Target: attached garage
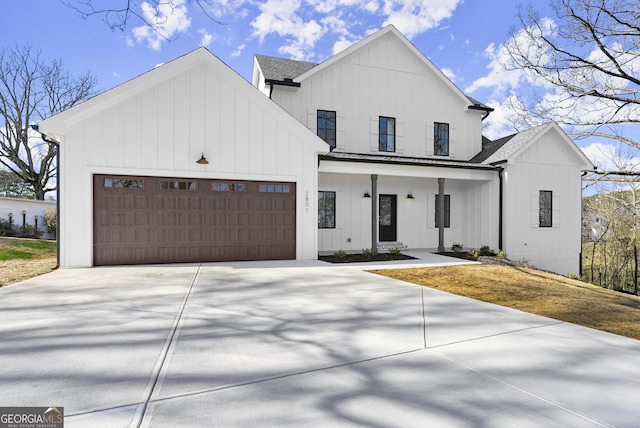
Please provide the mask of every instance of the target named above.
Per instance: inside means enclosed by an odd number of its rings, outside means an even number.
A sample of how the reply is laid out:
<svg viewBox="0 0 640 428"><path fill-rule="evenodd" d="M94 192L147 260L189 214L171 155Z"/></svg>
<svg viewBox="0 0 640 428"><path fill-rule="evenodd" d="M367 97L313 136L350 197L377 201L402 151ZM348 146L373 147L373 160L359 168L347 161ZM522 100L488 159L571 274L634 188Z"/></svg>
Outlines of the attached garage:
<svg viewBox="0 0 640 428"><path fill-rule="evenodd" d="M223 180L105 175L94 175L94 265L113 265L155 263L262 260L296 259L296 200L295 183L283 182L263 182L240 180Z"/></svg>
<svg viewBox="0 0 640 428"><path fill-rule="evenodd" d="M326 143L204 48L200 48L40 123L38 129L60 145L60 265L65 268L106 265L317 258L317 178L318 154L329 151Z"/></svg>

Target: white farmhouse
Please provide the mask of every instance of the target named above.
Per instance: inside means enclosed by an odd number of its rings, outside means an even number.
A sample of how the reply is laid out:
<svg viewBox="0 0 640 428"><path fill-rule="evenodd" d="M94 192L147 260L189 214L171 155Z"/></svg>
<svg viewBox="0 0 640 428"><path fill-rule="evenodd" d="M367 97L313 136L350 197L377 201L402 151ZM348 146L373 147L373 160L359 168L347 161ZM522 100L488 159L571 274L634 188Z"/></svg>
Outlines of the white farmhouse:
<svg viewBox="0 0 640 428"><path fill-rule="evenodd" d="M203 47L38 124L40 132L61 144L60 229L62 267L126 264L274 259L315 259L319 253L400 246L417 249L445 249L458 242L469 248L489 247L506 251L513 260L525 258L535 265L562 273L577 272L579 264L581 172L594 166L555 123L492 142L482 138L482 122L492 109L466 96L391 25L320 64L256 55L252 86Z"/></svg>
<svg viewBox="0 0 640 428"><path fill-rule="evenodd" d="M492 109L466 96L393 26L388 26L320 64L293 61L257 55L254 64L253 85L327 142L331 152L320 156L318 171L319 195L318 250L322 252L353 251L375 247L397 247L447 249L456 243L475 249L485 246L506 251L513 260L527 259L536 266L563 273L578 272L580 252L581 171L594 168L592 164L558 126L552 123L493 142L482 138L482 122Z"/></svg>

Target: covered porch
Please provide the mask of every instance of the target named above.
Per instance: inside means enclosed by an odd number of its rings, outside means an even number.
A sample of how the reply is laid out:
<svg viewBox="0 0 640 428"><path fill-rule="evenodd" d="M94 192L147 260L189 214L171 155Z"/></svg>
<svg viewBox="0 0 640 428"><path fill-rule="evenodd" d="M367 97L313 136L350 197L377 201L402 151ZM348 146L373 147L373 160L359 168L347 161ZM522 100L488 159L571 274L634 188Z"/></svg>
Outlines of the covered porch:
<svg viewBox="0 0 640 428"><path fill-rule="evenodd" d="M356 253L369 248L374 252L390 248L444 250L456 242L467 248L478 248L485 245L497 250L501 243L500 168L476 163L392 156L364 155L334 152L320 157L318 185L319 197L328 199L329 203L324 206L320 203L318 238L318 249L321 255L341 250ZM321 220L326 213L330 221Z"/></svg>

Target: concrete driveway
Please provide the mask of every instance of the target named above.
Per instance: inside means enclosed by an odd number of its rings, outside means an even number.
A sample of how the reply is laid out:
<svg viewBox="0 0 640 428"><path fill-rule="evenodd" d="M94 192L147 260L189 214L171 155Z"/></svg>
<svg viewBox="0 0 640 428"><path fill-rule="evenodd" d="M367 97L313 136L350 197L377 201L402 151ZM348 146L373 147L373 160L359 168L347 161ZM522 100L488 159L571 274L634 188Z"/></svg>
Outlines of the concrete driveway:
<svg viewBox="0 0 640 428"><path fill-rule="evenodd" d="M640 425L640 342L370 274L358 267L330 266L320 262L262 263L127 267L62 270L0 290L0 406L63 406L66 427L298 427L317 426L418 427L636 427Z"/></svg>

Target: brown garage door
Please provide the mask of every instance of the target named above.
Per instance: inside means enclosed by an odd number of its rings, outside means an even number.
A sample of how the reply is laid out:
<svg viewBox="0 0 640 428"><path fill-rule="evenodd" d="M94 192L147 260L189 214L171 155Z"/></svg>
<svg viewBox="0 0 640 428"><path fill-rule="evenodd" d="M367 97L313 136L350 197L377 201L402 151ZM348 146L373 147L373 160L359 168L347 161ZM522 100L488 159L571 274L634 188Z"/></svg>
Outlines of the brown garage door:
<svg viewBox="0 0 640 428"><path fill-rule="evenodd" d="M94 265L189 262L294 259L296 235L295 222L295 183L283 183L228 180L207 180L172 178L94 175Z"/></svg>

